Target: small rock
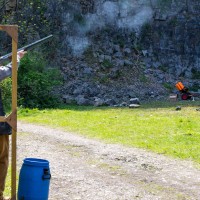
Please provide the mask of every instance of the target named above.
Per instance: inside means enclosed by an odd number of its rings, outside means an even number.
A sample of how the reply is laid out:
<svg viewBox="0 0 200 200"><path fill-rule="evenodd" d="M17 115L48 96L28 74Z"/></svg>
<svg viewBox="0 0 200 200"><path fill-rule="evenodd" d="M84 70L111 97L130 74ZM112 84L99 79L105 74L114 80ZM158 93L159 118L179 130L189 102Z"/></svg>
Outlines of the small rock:
<svg viewBox="0 0 200 200"><path fill-rule="evenodd" d="M112 61L112 57L108 55L106 55L105 54L104 59L110 62Z"/></svg>
<svg viewBox="0 0 200 200"><path fill-rule="evenodd" d="M138 104L131 104L130 103L129 108L137 108L141 106Z"/></svg>
<svg viewBox="0 0 200 200"><path fill-rule="evenodd" d="M177 111L181 110L181 106L177 106L176 108L176 112Z"/></svg>
<svg viewBox="0 0 200 200"><path fill-rule="evenodd" d="M129 105L125 102L122 102L120 105L120 107L125 107Z"/></svg>
<svg viewBox="0 0 200 200"><path fill-rule="evenodd" d="M126 59L125 61L124 59L124 64L125 66L129 66L133 64L133 62L131 62L131 61Z"/></svg>
<svg viewBox="0 0 200 200"><path fill-rule="evenodd" d="M104 100L100 98L96 97L95 96L95 101L94 106L99 107L97 106L102 106L104 104Z"/></svg>
<svg viewBox="0 0 200 200"><path fill-rule="evenodd" d="M78 95L75 99L77 104L80 105L90 105L89 100L87 99L82 95Z"/></svg>
<svg viewBox="0 0 200 200"><path fill-rule="evenodd" d="M114 50L115 52L119 52L120 50L120 46L118 45L114 45Z"/></svg>
<svg viewBox="0 0 200 200"><path fill-rule="evenodd" d="M139 98L131 98L130 100L130 104L136 104L140 105L140 103Z"/></svg>
<svg viewBox="0 0 200 200"><path fill-rule="evenodd" d="M129 48L125 48L123 51L125 54L126 55L128 56L131 52L131 49Z"/></svg>
<svg viewBox="0 0 200 200"><path fill-rule="evenodd" d="M148 54L148 50L142 50L142 52L143 56L147 56Z"/></svg>
<svg viewBox="0 0 200 200"><path fill-rule="evenodd" d="M119 58L123 57L122 56L122 53L120 52L116 52L114 55L114 57Z"/></svg>
<svg viewBox="0 0 200 200"><path fill-rule="evenodd" d="M112 106L112 105L116 104L116 101L113 99L106 99L104 103L104 104L108 106Z"/></svg>
<svg viewBox="0 0 200 200"><path fill-rule="evenodd" d="M91 75L92 73L92 69L90 67L86 67L85 69L84 67L83 73L86 74Z"/></svg>

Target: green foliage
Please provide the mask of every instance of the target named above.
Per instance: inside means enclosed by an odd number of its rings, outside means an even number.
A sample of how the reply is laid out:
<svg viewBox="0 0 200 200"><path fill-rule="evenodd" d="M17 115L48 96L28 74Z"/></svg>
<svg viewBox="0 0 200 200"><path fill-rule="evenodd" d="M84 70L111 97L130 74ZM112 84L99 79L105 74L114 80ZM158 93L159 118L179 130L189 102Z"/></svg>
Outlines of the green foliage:
<svg viewBox="0 0 200 200"><path fill-rule="evenodd" d="M168 68L168 66L166 65L162 65L158 67L158 69L164 72L167 72Z"/></svg>
<svg viewBox="0 0 200 200"><path fill-rule="evenodd" d="M63 0L59 0L55 1L51 0L18 0L17 5L16 11L11 14L10 12L1 12L0 17L1 24L18 24L19 37L18 46L21 47L27 45L27 44L51 34L54 33L54 37L51 41L51 45L46 45L39 46L45 49L50 54L55 54L55 49L59 43L57 42L58 38L56 35L61 33L59 29L61 21L61 15L57 14L60 13L60 9L62 6ZM3 35L1 32L0 36L1 42L0 46L2 55L3 54L11 51L12 46L11 43L11 38L7 34Z"/></svg>
<svg viewBox="0 0 200 200"><path fill-rule="evenodd" d="M140 81L144 83L147 83L148 82L148 78L143 74L142 73L139 77Z"/></svg>
<svg viewBox="0 0 200 200"><path fill-rule="evenodd" d="M142 27L142 33L143 31L146 35L147 34L152 32L152 28L151 24L147 23L145 23Z"/></svg>
<svg viewBox="0 0 200 200"><path fill-rule="evenodd" d="M191 88L190 86L190 90L193 91L197 92L200 88L200 85L198 83L194 83L192 86Z"/></svg>
<svg viewBox="0 0 200 200"><path fill-rule="evenodd" d="M141 28L140 41L143 42L149 37L151 36L153 31L152 28L151 24L149 23L145 23Z"/></svg>
<svg viewBox="0 0 200 200"><path fill-rule="evenodd" d="M103 84L108 84L110 80L108 76L106 75L100 77L99 76L98 81Z"/></svg>
<svg viewBox="0 0 200 200"><path fill-rule="evenodd" d="M6 196L11 196L11 167L9 167L7 176L6 181L6 185L4 193ZM17 174L17 178L18 180L18 176Z"/></svg>
<svg viewBox="0 0 200 200"><path fill-rule="evenodd" d="M81 14L76 13L75 15L74 13L74 21L83 26L86 25L86 22L84 18Z"/></svg>
<svg viewBox="0 0 200 200"><path fill-rule="evenodd" d="M29 34L29 36L41 31L46 30L44 31L49 31L50 22L47 19L45 13L47 9L47 0L39 1L41 0L20 0L18 3L18 7L17 11L15 15L15 20L19 26L19 33L22 33L24 36L24 38L27 38Z"/></svg>
<svg viewBox="0 0 200 200"><path fill-rule="evenodd" d="M197 69L192 68L191 73L192 71L192 79L200 79L200 71L196 70Z"/></svg>
<svg viewBox="0 0 200 200"><path fill-rule="evenodd" d="M178 25L178 21L177 17L172 18L169 22L169 24L173 26L177 26Z"/></svg>
<svg viewBox="0 0 200 200"><path fill-rule="evenodd" d="M8 78L4 80L0 83L0 87L2 91L2 98L5 111L7 111L11 110L12 94L11 95L12 82L11 78Z"/></svg>
<svg viewBox="0 0 200 200"><path fill-rule="evenodd" d="M164 83L163 85L167 90L168 88L169 92L173 91L174 87L170 84L168 83Z"/></svg>
<svg viewBox="0 0 200 200"><path fill-rule="evenodd" d="M126 40L126 38L121 34L119 33L113 36L113 43L120 46L120 48L123 48L125 46Z"/></svg>
<svg viewBox="0 0 200 200"><path fill-rule="evenodd" d="M38 54L33 54L35 55L28 55L23 58L20 64L18 79L18 93L19 105L22 105L23 107L36 108L40 108L55 107L59 103L58 99L59 98L52 94L53 87L58 86L60 83L61 85L61 77L59 72L58 69L54 69L50 68L47 67L47 64L43 58Z"/></svg>
<svg viewBox="0 0 200 200"><path fill-rule="evenodd" d="M157 2L159 8L160 8L162 12L163 12L168 9L169 9L171 4L172 4L172 0L158 0L158 4Z"/></svg>
<svg viewBox="0 0 200 200"><path fill-rule="evenodd" d="M102 65L106 68L110 68L114 65L111 63L112 62L107 59L105 59L102 63Z"/></svg>
<svg viewBox="0 0 200 200"><path fill-rule="evenodd" d="M84 52L83 54L86 62L89 64L91 64L91 65L97 62L97 58L94 56L92 47L88 47Z"/></svg>

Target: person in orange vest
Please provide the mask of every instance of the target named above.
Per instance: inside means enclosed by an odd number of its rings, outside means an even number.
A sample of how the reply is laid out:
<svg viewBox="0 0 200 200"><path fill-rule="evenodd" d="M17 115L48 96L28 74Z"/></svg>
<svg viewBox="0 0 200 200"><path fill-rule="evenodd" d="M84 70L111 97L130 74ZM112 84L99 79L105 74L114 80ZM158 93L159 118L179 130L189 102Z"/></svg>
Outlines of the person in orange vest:
<svg viewBox="0 0 200 200"><path fill-rule="evenodd" d="M3 196L3 194L5 187L5 182L7 174L8 167L9 153L9 136L11 133L11 127L5 122L0 122L0 200L8 200L11 198L7 198ZM0 66L0 81L4 80L6 78L11 76L12 72L12 63L7 64L9 65L4 66ZM0 116L4 116L5 114L3 107L2 99L1 94L1 90L0 92ZM17 61L19 67L19 65L20 59L27 53L24 51L19 51L17 55Z"/></svg>

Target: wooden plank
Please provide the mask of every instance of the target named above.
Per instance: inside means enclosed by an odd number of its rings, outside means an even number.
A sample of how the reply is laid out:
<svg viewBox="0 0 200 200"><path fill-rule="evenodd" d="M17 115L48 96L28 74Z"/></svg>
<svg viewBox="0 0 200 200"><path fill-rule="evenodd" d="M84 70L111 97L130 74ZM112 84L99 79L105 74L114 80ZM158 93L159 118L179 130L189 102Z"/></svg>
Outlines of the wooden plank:
<svg viewBox="0 0 200 200"><path fill-rule="evenodd" d="M6 117L6 121L12 128L13 129L16 131L17 131L17 120L16 122L17 118L17 110L15 110L15 111L10 114L10 115Z"/></svg>
<svg viewBox="0 0 200 200"><path fill-rule="evenodd" d="M12 113L16 113L15 118L17 118L17 42L16 38L18 38L18 31L15 26L12 31ZM16 190L17 192L16 183L16 165L17 155L16 151L17 145L17 123L17 119L14 120L16 130L12 129L12 160L11 158L12 163L11 170L12 168L11 179L11 192L12 200L16 200Z"/></svg>
<svg viewBox="0 0 200 200"><path fill-rule="evenodd" d="M18 42L18 34L16 34L18 31L18 26L16 25L0 25L0 30L5 31L12 37L13 40L14 38L15 42Z"/></svg>
<svg viewBox="0 0 200 200"><path fill-rule="evenodd" d="M0 116L0 122L5 122L6 121L6 117L2 116Z"/></svg>

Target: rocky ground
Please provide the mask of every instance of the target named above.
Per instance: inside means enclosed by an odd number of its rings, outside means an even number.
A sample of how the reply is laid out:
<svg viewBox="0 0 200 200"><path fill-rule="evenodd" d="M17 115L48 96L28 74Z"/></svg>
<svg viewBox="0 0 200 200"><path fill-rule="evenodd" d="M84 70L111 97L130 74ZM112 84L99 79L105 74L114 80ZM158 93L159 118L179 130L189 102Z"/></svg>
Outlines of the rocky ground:
<svg viewBox="0 0 200 200"><path fill-rule="evenodd" d="M140 149L134 148L129 148L114 144L106 144L100 141L85 138L81 136L63 131L58 129L51 129L47 127L18 122L18 170L21 167L23 159L28 157L41 158L49 160L52 177L51 182L49 200L133 200L131 199L154 200L160 199L167 200L195 200L200 199L200 171L191 161L182 161L170 158Z"/></svg>

